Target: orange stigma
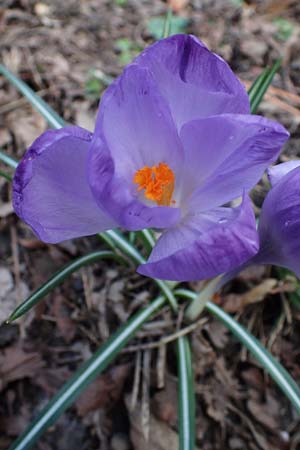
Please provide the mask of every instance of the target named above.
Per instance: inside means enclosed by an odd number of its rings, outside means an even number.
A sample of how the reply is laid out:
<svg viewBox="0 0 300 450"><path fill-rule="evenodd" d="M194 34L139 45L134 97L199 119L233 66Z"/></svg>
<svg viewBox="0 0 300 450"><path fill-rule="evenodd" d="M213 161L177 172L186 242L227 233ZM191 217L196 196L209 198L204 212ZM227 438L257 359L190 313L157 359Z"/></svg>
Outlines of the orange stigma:
<svg viewBox="0 0 300 450"><path fill-rule="evenodd" d="M138 191L145 190L144 195L148 200L151 200L157 203L157 205L164 206L170 206L172 202L172 197L174 189L175 178L174 173L170 167L165 163L160 162L157 166L151 166L153 167L146 166L136 171L133 181L134 183L138 184Z"/></svg>

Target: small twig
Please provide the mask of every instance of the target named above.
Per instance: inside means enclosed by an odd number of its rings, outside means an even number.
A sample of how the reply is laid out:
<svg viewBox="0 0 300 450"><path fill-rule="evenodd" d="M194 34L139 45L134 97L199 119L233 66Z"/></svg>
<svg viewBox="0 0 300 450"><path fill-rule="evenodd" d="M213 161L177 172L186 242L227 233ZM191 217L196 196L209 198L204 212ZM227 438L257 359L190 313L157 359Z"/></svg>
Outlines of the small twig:
<svg viewBox="0 0 300 450"><path fill-rule="evenodd" d="M144 353L143 358L143 372L142 395L141 415L142 419L142 429L145 440L148 444L149 440L150 428L150 381L151 359L151 350L147 349Z"/></svg>
<svg viewBox="0 0 300 450"><path fill-rule="evenodd" d="M158 349L158 354L156 366L157 374L157 388L159 389L163 389L165 385L165 377L166 357L166 351L167 347L166 344L162 344Z"/></svg>
<svg viewBox="0 0 300 450"><path fill-rule="evenodd" d="M300 96L289 92L283 89L278 88L274 86L270 86L267 92L264 97L266 101L272 103L282 109L282 110L287 112L294 116L294 117L299 118L300 112L297 108L300 104ZM243 80L243 84L248 88L251 86L251 82L247 81L248 80ZM293 106L286 102L286 99L289 99L291 103L296 106Z"/></svg>
<svg viewBox="0 0 300 450"><path fill-rule="evenodd" d="M91 332L83 326L79 324L78 323L78 328L83 334L87 336L90 341L97 345L97 347L101 345L101 341Z"/></svg>
<svg viewBox="0 0 300 450"><path fill-rule="evenodd" d="M266 100L272 103L280 108L285 111L290 113L292 115L298 120L299 120L300 112L297 108L288 104L282 100L274 96L268 95L270 94L266 94L265 97Z"/></svg>
<svg viewBox="0 0 300 450"><path fill-rule="evenodd" d="M292 325L293 318L292 317L292 313L291 309L290 304L285 295L282 291L280 294L283 304L283 306L285 313L288 325Z"/></svg>
<svg viewBox="0 0 300 450"><path fill-rule="evenodd" d="M161 345L165 345L175 340L179 337L184 336L190 333L196 329L196 328L205 324L208 320L207 318L201 318L201 319L194 323L168 336L163 338L158 341L144 344L133 345L126 348L122 350L122 353L137 352L135 351L143 350L152 349L160 347Z"/></svg>
<svg viewBox="0 0 300 450"><path fill-rule="evenodd" d="M84 296L88 311L89 310L91 310L93 305L91 294L91 290L90 279L88 272L88 268L82 268L80 272L80 273L82 280L84 292Z"/></svg>
<svg viewBox="0 0 300 450"><path fill-rule="evenodd" d="M280 315L278 320L275 326L270 335L267 345L268 350L271 351L274 344L277 338L281 332L284 326L285 320L285 314L284 310L283 310Z"/></svg>
<svg viewBox="0 0 300 450"><path fill-rule="evenodd" d="M26 98L22 97L22 98L15 100L1 106L0 107L0 114L3 114L9 112L18 108L24 105L26 105L28 104L28 100ZM36 94L40 96L42 96L46 93L47 93L49 89L42 89L44 90L37 91Z"/></svg>
<svg viewBox="0 0 300 450"><path fill-rule="evenodd" d="M135 366L134 377L133 386L130 403L130 410L133 411L135 410L137 402L140 384L141 376L141 360L142 354L139 350L136 354Z"/></svg>
<svg viewBox="0 0 300 450"><path fill-rule="evenodd" d="M252 332L255 322L256 322L257 310L254 310L250 319L248 322L247 328L250 333ZM244 345L241 350L241 358L240 356L241 361L246 361L247 357L247 353L248 351L246 347Z"/></svg>

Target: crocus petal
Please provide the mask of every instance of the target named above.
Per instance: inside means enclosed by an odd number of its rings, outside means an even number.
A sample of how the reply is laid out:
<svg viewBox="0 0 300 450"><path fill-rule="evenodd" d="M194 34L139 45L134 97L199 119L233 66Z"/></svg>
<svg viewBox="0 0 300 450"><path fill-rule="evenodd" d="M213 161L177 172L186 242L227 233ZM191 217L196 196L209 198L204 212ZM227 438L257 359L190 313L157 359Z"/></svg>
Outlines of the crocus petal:
<svg viewBox="0 0 300 450"><path fill-rule="evenodd" d="M221 205L240 196L243 191L251 189L258 181L267 167L276 160L282 146L287 139L289 135L283 126L275 122L258 116L248 115L236 115L226 114L190 122L182 127L181 136L186 156L184 182L185 188L195 186L198 177L198 187L193 194L190 203L190 208L196 210L204 210Z"/></svg>
<svg viewBox="0 0 300 450"><path fill-rule="evenodd" d="M180 140L167 104L160 94L148 70L132 63L125 69L123 73L107 90L102 98L97 119L95 134L105 140L114 163L115 171L118 175L128 179L128 183L132 183L135 172L145 166L153 166L165 161L175 173L182 168L183 152Z"/></svg>
<svg viewBox="0 0 300 450"><path fill-rule="evenodd" d="M87 156L92 137L91 133L78 127L67 127L59 130L50 130L41 135L28 150L17 168L13 183L13 199L15 211L34 231L40 239L46 242L55 243L78 236L89 235L115 227L115 222L97 206L88 184L86 174Z"/></svg>
<svg viewBox="0 0 300 450"><path fill-rule="evenodd" d="M289 268L296 274L300 276L300 168L298 167L289 172L281 178L269 192L264 202L261 212L259 224L260 248L259 253L253 258L252 263L269 264L273 264Z"/></svg>
<svg viewBox="0 0 300 450"><path fill-rule="evenodd" d="M269 180L271 185L275 186L279 180L289 172L300 165L300 160L292 160L287 162L283 163L270 167L267 171Z"/></svg>
<svg viewBox="0 0 300 450"><path fill-rule="evenodd" d="M149 69L153 75L162 95L168 102L178 129L186 122L197 118L224 113L235 113L248 114L250 110L248 96L244 88L225 61L217 55L209 51L203 43L193 36L181 34L160 41L149 47L134 61L138 64Z"/></svg>
<svg viewBox="0 0 300 450"><path fill-rule="evenodd" d="M138 272L149 277L179 281L187 281L211 278L221 273L229 271L238 266L255 254L258 249L258 237L255 224L255 218L249 198L245 195L243 202L237 209L222 208L211 211L203 216L191 217L183 223L165 232L158 241L147 263L139 266Z"/></svg>
<svg viewBox="0 0 300 450"><path fill-rule="evenodd" d="M181 143L167 105L159 94L148 70L133 64L126 69L123 74L106 92L101 103L97 121L94 140L90 150L89 167L89 179L95 198L99 205L109 212L122 227L131 230L137 230L147 227L163 228L171 226L179 220L180 212L177 208L165 207L144 201L143 194L138 192L137 186L133 181L135 173L140 169L146 166L152 167L164 161L174 171L175 177L180 178L182 170L183 152Z"/></svg>

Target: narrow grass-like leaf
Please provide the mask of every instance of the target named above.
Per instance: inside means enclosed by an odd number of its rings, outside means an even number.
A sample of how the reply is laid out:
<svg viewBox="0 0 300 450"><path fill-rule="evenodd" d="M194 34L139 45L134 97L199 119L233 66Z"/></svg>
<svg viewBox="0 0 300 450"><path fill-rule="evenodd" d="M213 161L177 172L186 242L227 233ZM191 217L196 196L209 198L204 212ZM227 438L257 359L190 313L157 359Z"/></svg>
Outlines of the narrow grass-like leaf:
<svg viewBox="0 0 300 450"><path fill-rule="evenodd" d="M253 102L253 98L256 94L257 91L259 91L261 85L270 72L270 68L268 67L261 72L261 73L254 81L248 90L248 94L250 102L251 105Z"/></svg>
<svg viewBox="0 0 300 450"><path fill-rule="evenodd" d="M173 15L172 10L170 7L167 12L165 21L162 36L162 38L166 38L169 37L171 30L171 23Z"/></svg>
<svg viewBox="0 0 300 450"><path fill-rule="evenodd" d="M145 261L143 257L134 246L130 244L130 243L119 230L110 230L100 234L101 237L104 234L110 238L114 243L114 245L118 247L123 252L132 260L136 263L139 264L146 262Z"/></svg>
<svg viewBox="0 0 300 450"><path fill-rule="evenodd" d="M265 93L272 82L274 76L279 69L281 65L281 60L277 60L272 67L273 68L268 68L264 70L260 76L256 79L250 88L248 92L250 103L251 109L251 113L256 113L258 107L262 100Z"/></svg>
<svg viewBox="0 0 300 450"><path fill-rule="evenodd" d="M124 263L124 259L122 257L111 251L97 251L81 257L63 267L62 269L57 272L45 283L41 286L16 308L7 321L8 323L15 320L23 315L40 301L50 292L56 287L61 284L68 276L82 267L104 259L114 259Z"/></svg>
<svg viewBox="0 0 300 450"><path fill-rule="evenodd" d="M145 262L145 258L139 253L135 247L131 245L129 241L118 231L114 230L110 230L104 233L110 237L114 241L115 245L128 255L135 263L142 264ZM177 301L171 289L166 282L157 279L153 279L157 285L165 295L170 304L173 311L176 312L178 309ZM144 234L144 230L140 232ZM104 234L102 233L99 235L101 236Z"/></svg>
<svg viewBox="0 0 300 450"><path fill-rule="evenodd" d="M206 309L223 323L237 338L252 354L261 364L264 369L268 372L278 386L294 406L298 413L300 413L300 388L296 382L284 368L256 338L228 314L212 302L208 301L205 305ZM175 291L176 295L193 300L197 298L197 294L184 289L179 289Z"/></svg>
<svg viewBox="0 0 300 450"><path fill-rule="evenodd" d="M97 233L98 238L102 241L103 240L114 252L116 247L113 239L109 236L107 232Z"/></svg>
<svg viewBox="0 0 300 450"><path fill-rule="evenodd" d="M144 229L144 230L136 232L137 237L139 237L143 243L145 251L147 251L146 252L148 256L151 252L155 244L155 239L153 234L151 230L147 229Z"/></svg>
<svg viewBox="0 0 300 450"><path fill-rule="evenodd" d="M1 161L10 167L14 169L16 169L17 165L18 165L18 161L17 161L13 158L7 155L2 151L0 151L0 161Z"/></svg>
<svg viewBox="0 0 300 450"><path fill-rule="evenodd" d="M42 114L51 127L56 128L60 128L64 126L64 120L45 102L25 83L21 79L14 75L11 71L1 64L0 65L0 74L7 78L27 99L31 104L34 107Z"/></svg>
<svg viewBox="0 0 300 450"><path fill-rule="evenodd" d="M12 179L11 175L1 170L0 171L0 176L5 178L7 181L11 182L12 180Z"/></svg>
<svg viewBox="0 0 300 450"><path fill-rule="evenodd" d="M179 387L179 450L195 450L195 402L194 383L190 345L187 336L182 336L177 339L177 352Z"/></svg>
<svg viewBox="0 0 300 450"><path fill-rule="evenodd" d="M108 339L104 345L97 350L94 354L70 379L39 414L37 418L32 422L28 428L14 443L9 450L25 450L30 449L44 431L55 422L58 418L76 399L87 386L102 372L106 369L109 364L143 324L150 318L153 313L163 306L166 300L164 296L160 296L146 307L134 316L114 334Z"/></svg>
<svg viewBox="0 0 300 450"><path fill-rule="evenodd" d="M132 231L130 232L129 233L129 241L131 245L134 245L135 244L136 236L136 232Z"/></svg>

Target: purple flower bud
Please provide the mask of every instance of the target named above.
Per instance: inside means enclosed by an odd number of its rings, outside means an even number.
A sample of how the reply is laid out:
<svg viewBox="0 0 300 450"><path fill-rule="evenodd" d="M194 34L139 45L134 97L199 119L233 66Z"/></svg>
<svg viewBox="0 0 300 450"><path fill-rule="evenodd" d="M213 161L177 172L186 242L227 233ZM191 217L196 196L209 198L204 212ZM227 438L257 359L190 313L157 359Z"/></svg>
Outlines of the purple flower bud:
<svg viewBox="0 0 300 450"><path fill-rule="evenodd" d="M299 276L300 274L300 166L300 161L291 161L272 167L269 171L269 176L273 186L267 195L262 207L258 229L260 241L260 249L257 255L252 259L251 263L262 264L272 264L285 267L289 269Z"/></svg>

